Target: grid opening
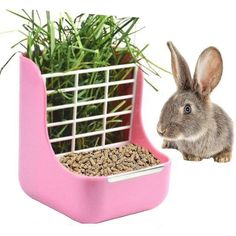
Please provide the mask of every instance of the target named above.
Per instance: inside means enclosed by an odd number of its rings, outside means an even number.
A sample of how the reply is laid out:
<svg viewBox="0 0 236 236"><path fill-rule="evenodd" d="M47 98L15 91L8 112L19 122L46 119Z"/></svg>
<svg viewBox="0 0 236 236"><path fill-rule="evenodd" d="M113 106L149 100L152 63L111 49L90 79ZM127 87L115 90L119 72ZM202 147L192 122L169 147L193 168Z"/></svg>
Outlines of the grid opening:
<svg viewBox="0 0 236 236"><path fill-rule="evenodd" d="M129 79L134 78L135 67L131 67L129 68L123 68L111 70L110 73L109 80L112 81L116 81L125 80Z"/></svg>
<svg viewBox="0 0 236 236"><path fill-rule="evenodd" d="M103 87L98 87L100 88L83 89L78 92L77 96L78 104L79 102L95 100L100 99L104 99L105 95L105 88Z"/></svg>
<svg viewBox="0 0 236 236"><path fill-rule="evenodd" d="M72 134L72 124L67 124L63 125L58 125L50 127L48 127L49 138L52 139L61 138L63 134L65 137L73 135Z"/></svg>
<svg viewBox="0 0 236 236"><path fill-rule="evenodd" d="M104 107L104 103L101 103L97 104L92 104L88 105L80 106L77 107L77 118L82 118L96 116L101 115L103 114L103 110L102 108Z"/></svg>
<svg viewBox="0 0 236 236"><path fill-rule="evenodd" d="M118 143L123 142L127 140L128 140L129 133L129 129L125 129L123 130L116 131L114 132L110 132L106 134L106 137L105 144L112 144L113 142Z"/></svg>
<svg viewBox="0 0 236 236"><path fill-rule="evenodd" d="M97 71L99 72L88 73L80 74L80 78L78 82L78 85L81 86L89 85L94 84L98 84L105 83L106 74L105 71Z"/></svg>
<svg viewBox="0 0 236 236"><path fill-rule="evenodd" d="M107 107L107 113L114 113L124 111L131 111L132 107L132 99L123 99L125 100L114 101L108 102Z"/></svg>
<svg viewBox="0 0 236 236"><path fill-rule="evenodd" d="M133 83L127 83L129 84L124 84L110 85L108 88L108 97L113 97L127 95L132 94L133 87Z"/></svg>
<svg viewBox="0 0 236 236"><path fill-rule="evenodd" d="M47 90L47 114L49 138L53 149L56 155L60 156L72 152L76 152L87 151L101 148L118 146L128 143L130 138L130 129L132 125L132 118L136 83L137 66L134 64L123 64L125 65L112 66L59 73L47 74L43 75Z"/></svg>
<svg viewBox="0 0 236 236"><path fill-rule="evenodd" d="M103 119L93 119L95 120L90 120L79 122L77 123L76 128L76 134L81 134L89 132L98 131L102 131L103 129Z"/></svg>
<svg viewBox="0 0 236 236"><path fill-rule="evenodd" d="M62 154L63 156L63 153L69 153L71 149L71 141L69 140L64 140L66 141L61 141L53 143L51 143L51 145L53 149L56 154Z"/></svg>
<svg viewBox="0 0 236 236"><path fill-rule="evenodd" d="M127 114L123 115L114 115L116 116L107 117L106 125L106 129L110 129L118 127L127 126L129 126L131 121L131 114Z"/></svg>
<svg viewBox="0 0 236 236"><path fill-rule="evenodd" d="M64 108L66 109L61 109L57 110L47 111L47 115L48 127L50 123L51 123L66 121L64 118L65 118L66 116L67 120L72 120L73 118L73 108Z"/></svg>
<svg viewBox="0 0 236 236"><path fill-rule="evenodd" d="M70 88L74 86L74 75L70 75L66 76L67 75L60 77L51 77L47 78L46 82L46 86L47 90L55 90L67 88Z"/></svg>
<svg viewBox="0 0 236 236"><path fill-rule="evenodd" d="M76 150L87 149L88 149L101 146L102 144L102 135L93 135L95 136L90 136L82 138L80 138L76 139L75 148Z"/></svg>
<svg viewBox="0 0 236 236"><path fill-rule="evenodd" d="M56 91L56 92L49 94L47 98L48 107L53 107L51 106L58 105L69 104L73 102L74 96L74 92L68 92Z"/></svg>

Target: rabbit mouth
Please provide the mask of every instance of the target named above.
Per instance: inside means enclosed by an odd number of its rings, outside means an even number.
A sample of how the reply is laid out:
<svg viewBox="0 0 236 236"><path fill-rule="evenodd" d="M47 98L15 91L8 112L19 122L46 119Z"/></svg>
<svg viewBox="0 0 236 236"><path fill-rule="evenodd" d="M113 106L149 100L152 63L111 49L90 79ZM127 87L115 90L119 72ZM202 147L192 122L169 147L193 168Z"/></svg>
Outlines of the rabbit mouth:
<svg viewBox="0 0 236 236"><path fill-rule="evenodd" d="M183 135L181 131L180 133L180 129L179 125L176 124L172 124L164 128L162 127L158 127L157 130L158 134L162 137L169 140L176 140L183 139Z"/></svg>

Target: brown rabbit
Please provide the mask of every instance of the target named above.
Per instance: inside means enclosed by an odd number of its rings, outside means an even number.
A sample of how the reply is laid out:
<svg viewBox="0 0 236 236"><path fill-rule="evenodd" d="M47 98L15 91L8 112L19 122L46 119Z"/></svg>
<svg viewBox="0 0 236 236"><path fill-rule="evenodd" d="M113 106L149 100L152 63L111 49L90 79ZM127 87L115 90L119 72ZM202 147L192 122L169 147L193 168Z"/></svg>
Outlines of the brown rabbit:
<svg viewBox="0 0 236 236"><path fill-rule="evenodd" d="M211 102L209 95L219 82L221 78L223 67L222 58L220 53L215 47L209 47L202 52L198 59L194 75L192 80L189 68L185 60L172 43L167 43L171 53L172 71L177 87L177 91L169 99L163 107L157 127L157 131L164 139L163 144L163 148L174 148L178 150L182 153L185 160L198 161L203 159L212 157L217 162L228 162L231 158L233 138L233 125L231 120L227 114L217 105Z"/></svg>

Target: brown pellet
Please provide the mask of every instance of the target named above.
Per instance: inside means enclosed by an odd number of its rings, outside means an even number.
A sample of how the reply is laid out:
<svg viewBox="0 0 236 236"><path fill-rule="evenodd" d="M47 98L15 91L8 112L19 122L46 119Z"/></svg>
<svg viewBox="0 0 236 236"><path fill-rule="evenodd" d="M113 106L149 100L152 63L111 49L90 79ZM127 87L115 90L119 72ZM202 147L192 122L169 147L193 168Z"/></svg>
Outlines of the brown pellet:
<svg viewBox="0 0 236 236"><path fill-rule="evenodd" d="M159 164L161 162L157 158L146 149L137 145L131 144L130 144L116 148L112 148L104 149L83 153L71 153L64 156L60 158L60 162L67 168L75 173L81 174L89 176L104 176L117 174L121 173L140 169Z"/></svg>
<svg viewBox="0 0 236 236"><path fill-rule="evenodd" d="M90 159L86 156L85 158L84 156L84 158L80 160L80 163L84 164L85 163Z"/></svg>
<svg viewBox="0 0 236 236"><path fill-rule="evenodd" d="M67 163L70 167L71 166L73 162L72 161L70 158L68 161L67 159Z"/></svg>
<svg viewBox="0 0 236 236"><path fill-rule="evenodd" d="M96 163L93 158L90 158L90 162L93 167L94 165L95 167Z"/></svg>

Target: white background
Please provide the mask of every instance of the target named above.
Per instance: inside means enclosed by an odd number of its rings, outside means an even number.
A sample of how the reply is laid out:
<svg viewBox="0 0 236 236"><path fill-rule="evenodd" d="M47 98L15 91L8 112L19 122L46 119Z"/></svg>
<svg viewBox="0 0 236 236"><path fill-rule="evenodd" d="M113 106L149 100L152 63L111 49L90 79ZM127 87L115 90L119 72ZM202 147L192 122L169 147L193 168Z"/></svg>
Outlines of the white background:
<svg viewBox="0 0 236 236"><path fill-rule="evenodd" d="M163 150L172 160L171 180L169 193L165 201L158 207L152 210L94 225L80 224L26 196L21 189L18 182L18 97L19 81L18 60L15 56L0 78L0 146L1 150L0 167L0 235L39 235L115 235L193 235L236 235L235 225L236 221L236 161L234 157L231 163L223 164L215 163L211 160L205 160L199 163L183 161L180 153L174 150ZM20 20L4 11L7 8L16 10L21 8L30 9L35 8L62 11L113 14L121 16L140 16L142 24L147 27L137 38L137 43L141 45L145 42L151 43L147 54L158 64L170 70L170 54L166 46L166 41L172 40L189 63L192 72L198 56L204 48L213 45L219 48L222 54L224 62L224 71L222 80L212 95L212 100L222 106L230 115L235 122L236 118L235 102L236 98L235 86L236 50L236 18L234 1L179 1L125 1L121 0L117 1L71 1L67 0L65 4L60 4L55 1L15 1L6 1L0 0L0 32L11 30L15 30L20 27ZM162 79L150 78L160 90L157 94L146 84L144 90L144 104L143 113L146 129L150 138L156 147L160 149L161 140L156 133L155 128L161 108L165 101L175 90L175 85L171 76L164 74ZM19 34L14 33L0 34L0 66L4 63L11 54L10 46L18 40Z"/></svg>

